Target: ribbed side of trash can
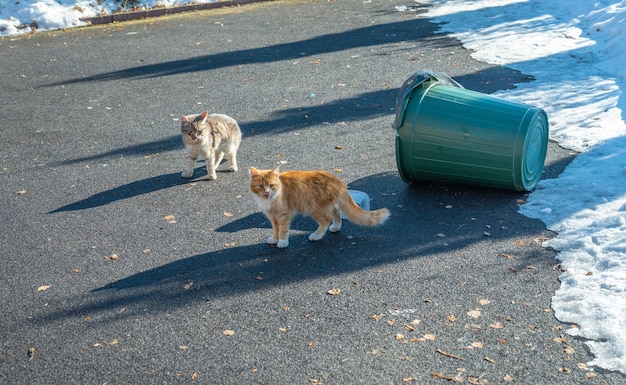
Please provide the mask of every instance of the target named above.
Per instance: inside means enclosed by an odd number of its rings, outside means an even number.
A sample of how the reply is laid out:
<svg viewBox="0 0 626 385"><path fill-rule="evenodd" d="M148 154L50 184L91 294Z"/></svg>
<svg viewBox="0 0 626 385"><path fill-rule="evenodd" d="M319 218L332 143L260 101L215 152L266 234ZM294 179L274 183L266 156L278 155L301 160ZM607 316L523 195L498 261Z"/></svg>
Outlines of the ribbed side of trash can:
<svg viewBox="0 0 626 385"><path fill-rule="evenodd" d="M397 112L396 160L401 177L407 182L429 180L474 184L520 191L529 191L533 189L541 177L547 150L548 138L548 122L546 113L538 108L497 98L434 79L429 79L405 91L404 100L398 100L402 110Z"/></svg>

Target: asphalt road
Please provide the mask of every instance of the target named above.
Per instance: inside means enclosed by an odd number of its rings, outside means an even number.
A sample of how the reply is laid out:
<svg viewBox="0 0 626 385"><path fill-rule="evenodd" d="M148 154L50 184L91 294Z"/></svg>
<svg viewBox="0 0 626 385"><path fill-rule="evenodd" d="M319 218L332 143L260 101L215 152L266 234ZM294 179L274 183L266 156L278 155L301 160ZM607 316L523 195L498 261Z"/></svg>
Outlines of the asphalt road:
<svg viewBox="0 0 626 385"><path fill-rule="evenodd" d="M417 13L396 12L395 5L412 5L400 0L366 1L269 2L267 3L0 40L0 181L0 296L0 384L444 384L454 381L475 384L622 384L623 375L581 368L592 357L582 341L571 338L550 309L550 298L559 285L556 252L540 247L541 240L554 236L541 223L516 213L526 193L434 182L408 185L399 178L395 161L393 118L397 90L415 71L426 68L446 73L468 88L489 94L533 79L527 74L478 62L452 38L435 33L439 27ZM339 234L330 234L315 244L306 239L316 225L306 217L295 220L288 250L265 245L271 227L248 195L248 167L284 169L325 169L336 173L352 187L370 194L372 208L389 207L393 217L381 228L362 228L346 223ZM191 182L179 177L186 163L177 116L205 110L234 116L245 132L239 155L240 172L230 174L223 165L216 181L208 181L202 163ZM550 144L544 178L557 176L574 155Z"/></svg>

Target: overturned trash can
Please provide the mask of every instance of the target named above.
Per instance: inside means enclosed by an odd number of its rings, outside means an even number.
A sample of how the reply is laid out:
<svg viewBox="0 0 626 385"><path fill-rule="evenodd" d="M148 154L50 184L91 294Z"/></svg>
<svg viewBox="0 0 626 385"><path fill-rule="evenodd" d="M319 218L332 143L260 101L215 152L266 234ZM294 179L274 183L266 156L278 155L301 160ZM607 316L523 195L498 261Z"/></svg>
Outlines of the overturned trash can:
<svg viewBox="0 0 626 385"><path fill-rule="evenodd" d="M399 172L405 183L428 180L471 184L530 192L541 178L548 145L548 124L547 115L542 109L509 101L466 89L445 74L423 70L417 72L404 83L399 92L396 102L396 115L394 127L397 131L396 140L396 159Z"/></svg>

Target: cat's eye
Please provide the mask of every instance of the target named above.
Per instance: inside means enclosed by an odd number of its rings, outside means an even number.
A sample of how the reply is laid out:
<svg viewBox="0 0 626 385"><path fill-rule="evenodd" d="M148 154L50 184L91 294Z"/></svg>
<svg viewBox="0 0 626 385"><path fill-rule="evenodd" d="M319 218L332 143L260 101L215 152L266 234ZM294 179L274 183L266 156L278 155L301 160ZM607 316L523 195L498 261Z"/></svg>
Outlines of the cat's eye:
<svg viewBox="0 0 626 385"><path fill-rule="evenodd" d="M269 188L272 189L273 189L277 186L276 185L272 183L273 184L269 184Z"/></svg>

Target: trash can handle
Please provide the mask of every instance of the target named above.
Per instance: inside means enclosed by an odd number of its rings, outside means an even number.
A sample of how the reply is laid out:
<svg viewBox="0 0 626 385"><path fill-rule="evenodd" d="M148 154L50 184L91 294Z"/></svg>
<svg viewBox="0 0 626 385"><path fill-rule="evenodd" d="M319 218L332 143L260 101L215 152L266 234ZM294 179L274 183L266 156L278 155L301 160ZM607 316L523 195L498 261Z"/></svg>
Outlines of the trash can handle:
<svg viewBox="0 0 626 385"><path fill-rule="evenodd" d="M396 129L401 126L403 119L405 109L410 95L414 89L421 86L428 81L436 81L440 83L462 88L465 88L447 75L443 73L423 69L414 73L411 77L406 80L400 89L396 99L396 115L393 128Z"/></svg>

